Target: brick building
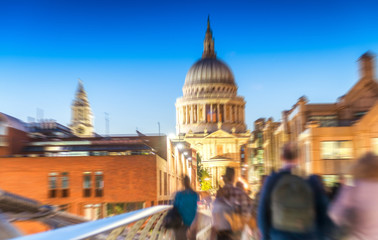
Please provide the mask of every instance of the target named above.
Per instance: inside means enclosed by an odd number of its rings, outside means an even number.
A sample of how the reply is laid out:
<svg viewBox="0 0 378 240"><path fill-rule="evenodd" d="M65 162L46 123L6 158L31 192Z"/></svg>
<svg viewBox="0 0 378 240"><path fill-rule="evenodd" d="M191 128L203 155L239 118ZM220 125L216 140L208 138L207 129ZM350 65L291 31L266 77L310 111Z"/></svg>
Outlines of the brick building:
<svg viewBox="0 0 378 240"><path fill-rule="evenodd" d="M196 152L187 146L179 147L164 135L145 135L139 132L135 135L111 136L104 137L92 132L91 112L86 94L80 81L73 108L72 122L69 128L52 120L27 123L13 117L0 112L0 188L36 200L45 204L54 205L65 211L82 216L91 220L135 210L160 204L169 204L175 191L181 189L181 181L184 174L189 175L192 180L194 188L196 188ZM35 232L43 229L29 229L25 232Z"/></svg>
<svg viewBox="0 0 378 240"><path fill-rule="evenodd" d="M306 97L299 98L292 108L282 112L282 120L279 122L275 122L271 119L264 123L263 137L265 174L271 170L280 168L281 164L280 157L280 151L284 143L290 140L298 142L299 148L299 158L301 166L310 173L314 173L322 175L326 182L330 184L335 181L340 174L347 174L351 164L362 155L368 151L378 154L378 82L374 74L375 68L374 55L370 53L365 53L359 58L360 72L360 79L349 91L335 102L322 104L310 103Z"/></svg>

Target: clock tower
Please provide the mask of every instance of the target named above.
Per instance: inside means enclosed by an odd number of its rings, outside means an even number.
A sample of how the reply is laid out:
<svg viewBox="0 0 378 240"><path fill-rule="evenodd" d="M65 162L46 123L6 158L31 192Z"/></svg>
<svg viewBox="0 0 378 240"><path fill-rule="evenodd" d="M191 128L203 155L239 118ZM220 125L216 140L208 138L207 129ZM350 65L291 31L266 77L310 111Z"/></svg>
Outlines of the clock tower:
<svg viewBox="0 0 378 240"><path fill-rule="evenodd" d="M72 104L71 109L71 122L70 127L73 134L79 137L94 137L93 117L91 109L88 100L87 95L84 89L82 81L79 78L79 83L75 98Z"/></svg>

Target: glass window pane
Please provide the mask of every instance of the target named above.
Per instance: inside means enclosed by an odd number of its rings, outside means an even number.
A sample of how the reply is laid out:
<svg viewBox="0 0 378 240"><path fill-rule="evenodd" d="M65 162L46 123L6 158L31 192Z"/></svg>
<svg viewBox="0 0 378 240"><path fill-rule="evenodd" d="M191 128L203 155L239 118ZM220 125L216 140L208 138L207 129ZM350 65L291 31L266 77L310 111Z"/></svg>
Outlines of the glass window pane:
<svg viewBox="0 0 378 240"><path fill-rule="evenodd" d="M321 158L324 159L332 159L334 156L334 142L328 141L326 142L321 142Z"/></svg>
<svg viewBox="0 0 378 240"><path fill-rule="evenodd" d="M96 189L103 188L103 176L101 175L96 175L95 178L95 185Z"/></svg>
<svg viewBox="0 0 378 240"><path fill-rule="evenodd" d="M353 150L352 141L323 141L325 142L321 142L321 158L324 159L349 159L353 157Z"/></svg>
<svg viewBox="0 0 378 240"><path fill-rule="evenodd" d="M91 188L91 177L90 173L85 173L84 175L83 184L83 188Z"/></svg>
<svg viewBox="0 0 378 240"><path fill-rule="evenodd" d="M352 142L350 141L343 141L339 142L339 156L341 159L345 159L352 158Z"/></svg>
<svg viewBox="0 0 378 240"><path fill-rule="evenodd" d="M58 185L57 187L57 173L49 173L48 181L49 185L49 189L57 189Z"/></svg>
<svg viewBox="0 0 378 240"><path fill-rule="evenodd" d="M62 189L66 189L69 188L69 177L67 172L63 172L62 175L61 179L62 185Z"/></svg>

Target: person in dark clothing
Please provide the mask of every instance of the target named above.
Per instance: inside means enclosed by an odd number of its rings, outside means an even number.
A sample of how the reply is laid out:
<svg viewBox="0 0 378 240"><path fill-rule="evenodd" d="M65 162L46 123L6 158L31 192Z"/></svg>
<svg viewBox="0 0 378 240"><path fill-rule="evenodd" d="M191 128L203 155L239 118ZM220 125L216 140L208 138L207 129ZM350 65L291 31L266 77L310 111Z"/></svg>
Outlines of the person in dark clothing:
<svg viewBox="0 0 378 240"><path fill-rule="evenodd" d="M318 232L318 239L322 240L333 239L335 235L337 230L335 225L329 216L327 212L330 202L322 180L321 176L317 175L311 175L308 179L309 182L317 196L315 200L316 204L317 223L316 225L318 229L317 234Z"/></svg>
<svg viewBox="0 0 378 240"><path fill-rule="evenodd" d="M344 182L345 180L343 175L340 175L339 177L339 181L335 183L334 184L332 188L331 187L330 197L331 201L335 200L335 199L337 196L341 188L344 184Z"/></svg>
<svg viewBox="0 0 378 240"><path fill-rule="evenodd" d="M278 211L276 205L278 201L273 201L273 196L275 198L276 190L281 184L283 179L293 179L294 172L298 171L297 148L294 143L286 143L283 148L281 158L283 162L283 168L279 171L270 175L263 186L260 198L258 210L258 224L261 235L261 240L309 240L322 239L318 237L323 235L323 229L319 224L327 211L324 192L320 190L319 182L313 180L297 180L304 178L295 177L298 184L301 181L305 186L308 194L302 196L311 197L310 201L304 201L307 202L312 202L309 209L303 212L299 211L295 211L295 214L314 217L310 226L303 227L304 231L297 231L296 227L301 227L305 225L301 222L291 222L285 218L280 220L284 223L282 224L292 225L294 230L282 230L283 228L279 225L277 225L277 217L279 220L279 214L273 211Z"/></svg>

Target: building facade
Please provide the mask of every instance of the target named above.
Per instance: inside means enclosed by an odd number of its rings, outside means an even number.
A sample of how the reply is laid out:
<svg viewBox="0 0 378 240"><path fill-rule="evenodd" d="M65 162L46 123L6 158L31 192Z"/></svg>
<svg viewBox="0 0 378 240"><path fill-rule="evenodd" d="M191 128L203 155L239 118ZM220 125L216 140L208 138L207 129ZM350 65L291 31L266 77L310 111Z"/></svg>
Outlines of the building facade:
<svg viewBox="0 0 378 240"><path fill-rule="evenodd" d="M187 142L185 147L177 147L177 143L163 135L145 135L139 132L134 135L101 136L94 133L93 129L91 111L81 81L72 108L72 123L69 128L54 121L48 120L27 123L0 112L0 189L34 199L42 203L57 206L60 210L79 215L91 220L131 211L160 204L169 204L175 192L182 189L182 179L185 174L191 178L194 189L196 185L196 153ZM46 226L38 226L27 224L20 224L25 233L31 233L46 230ZM83 126L83 131L78 131Z"/></svg>
<svg viewBox="0 0 378 240"><path fill-rule="evenodd" d="M189 143L198 152L202 159L202 164L210 172L213 187L217 187L222 182L221 178L227 166L233 167L237 170L237 175L241 177L244 166L245 153L243 149L245 144L247 144L250 136L250 132L246 130L245 117L245 103L244 98L237 95L237 87L231 70L226 64L217 58L214 48L214 42L209 19L204 41L204 47L202 58L191 67L186 76L183 91L183 97L177 99L176 104L176 132L178 137Z"/></svg>
<svg viewBox="0 0 378 240"><path fill-rule="evenodd" d="M370 53L366 53L359 58L360 72L360 79L346 94L338 99L335 103L321 104L310 103L306 97L301 97L294 105L291 109L282 112L282 121L276 125L268 122L264 130L264 154L266 170L273 169L277 169L281 166L280 155L280 151L283 144L288 141L297 141L299 148L299 158L301 166L309 172L323 175L326 182L331 183L337 179L338 175L343 174L347 174L351 164L367 151L371 151L378 155L378 83L374 73L375 69L374 55Z"/></svg>

